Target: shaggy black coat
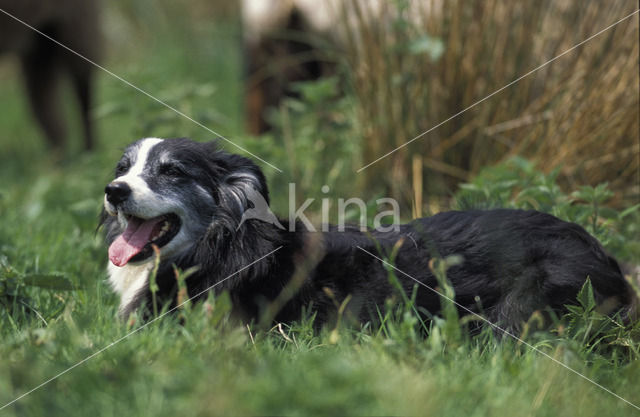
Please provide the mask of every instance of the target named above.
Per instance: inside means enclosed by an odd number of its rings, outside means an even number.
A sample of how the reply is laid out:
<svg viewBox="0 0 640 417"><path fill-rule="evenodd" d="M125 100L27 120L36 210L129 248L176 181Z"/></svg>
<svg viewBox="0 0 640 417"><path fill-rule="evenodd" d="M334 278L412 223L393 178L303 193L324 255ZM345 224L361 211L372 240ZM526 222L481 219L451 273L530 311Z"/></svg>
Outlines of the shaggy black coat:
<svg viewBox="0 0 640 417"><path fill-rule="evenodd" d="M388 259L395 245L399 248L392 262L398 270L395 274L405 292L410 295L417 284L416 304L425 317L439 313L441 306L440 296L433 290L439 285L429 266L430 259L458 255L463 262L448 269L447 276L455 291L455 300L462 315L477 312L503 328L516 331L535 311L565 312L565 304L576 304L576 296L588 277L591 281L596 301L608 313L620 312L629 317L635 304L635 296L615 260L606 254L599 242L581 227L541 212L504 209L445 212L402 225L398 232L363 232L355 228L340 232L335 228L327 232L307 232L300 223L290 232L288 221L281 221L285 230L259 220L248 220L238 227L249 202L228 197L230 192L239 195L247 184L235 184L233 173L240 171L253 173L256 179L251 185L268 200L268 192L264 177L258 167L246 158L219 151L214 145L176 139L180 149L174 156L189 159L195 170L209 173L197 176L197 181L214 196L217 205L202 211L208 226L201 236L194 236L193 245L176 258L162 261L157 278L160 301L175 300L176 282L172 264L183 270L196 266L200 268L186 280L189 295L194 296L213 286L214 292L229 291L236 312L242 319L290 322L299 319L304 308L316 313L314 324L318 327L335 317L338 306L350 295L346 314L363 322L375 320L395 290L389 279L389 273L379 258ZM114 217L104 215L102 219L107 231L107 243L111 243L121 231ZM140 295L149 302L149 291Z"/></svg>

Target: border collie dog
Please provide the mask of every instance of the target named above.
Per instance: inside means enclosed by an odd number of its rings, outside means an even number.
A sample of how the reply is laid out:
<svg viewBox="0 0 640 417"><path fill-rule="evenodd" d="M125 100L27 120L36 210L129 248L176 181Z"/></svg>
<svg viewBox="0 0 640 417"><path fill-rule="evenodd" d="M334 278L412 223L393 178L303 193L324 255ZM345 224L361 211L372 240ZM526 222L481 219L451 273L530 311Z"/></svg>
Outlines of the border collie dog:
<svg viewBox="0 0 640 417"><path fill-rule="evenodd" d="M344 302L349 315L363 322L374 320L385 307L385 302L396 290L382 261L396 248L392 263L401 273L395 274L405 293L411 294L418 282L415 304L427 318L440 312L440 297L433 289L439 285L429 266L431 258L459 255L463 262L448 269L447 276L455 291L455 300L462 314L477 312L503 328L517 331L534 311L563 313L567 304L575 304L577 294L587 279L591 281L596 301L607 314L619 313L628 319L634 312L637 299L615 260L607 255L599 243L581 227L540 212L500 209L483 211L445 212L400 226L395 230L362 232L359 228L331 229L323 233L309 231L301 224L290 225L286 219L274 222L242 217L252 207L250 194L258 192L268 204L268 192L264 176L258 167L247 158L219 150L214 142L201 143L186 139L145 138L128 145L116 168L114 180L106 186L102 219L109 248L109 281L121 298L120 314L125 317L141 306L151 302L148 280L157 256L151 245L158 246L160 260L156 278L159 302L175 303L177 288L174 266L182 270L198 267L186 280L189 296L199 295L212 286L214 292L227 291L231 297L234 313L243 320L260 320L270 311L269 321L290 322L300 318L303 310L315 313L314 326L319 327L336 316L338 306Z"/></svg>

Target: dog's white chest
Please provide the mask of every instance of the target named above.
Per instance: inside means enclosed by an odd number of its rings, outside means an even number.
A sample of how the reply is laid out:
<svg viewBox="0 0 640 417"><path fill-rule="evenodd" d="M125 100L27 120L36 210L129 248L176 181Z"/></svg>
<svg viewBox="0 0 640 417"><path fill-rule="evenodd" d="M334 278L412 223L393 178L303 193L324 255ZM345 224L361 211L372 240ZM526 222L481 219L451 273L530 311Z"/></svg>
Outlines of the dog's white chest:
<svg viewBox="0 0 640 417"><path fill-rule="evenodd" d="M148 262L139 266L131 265L126 265L123 267L117 267L109 261L108 266L109 281L112 287L121 297L120 307L120 311L124 311L128 305L132 302L137 294L147 285L149 274L153 267L153 262Z"/></svg>

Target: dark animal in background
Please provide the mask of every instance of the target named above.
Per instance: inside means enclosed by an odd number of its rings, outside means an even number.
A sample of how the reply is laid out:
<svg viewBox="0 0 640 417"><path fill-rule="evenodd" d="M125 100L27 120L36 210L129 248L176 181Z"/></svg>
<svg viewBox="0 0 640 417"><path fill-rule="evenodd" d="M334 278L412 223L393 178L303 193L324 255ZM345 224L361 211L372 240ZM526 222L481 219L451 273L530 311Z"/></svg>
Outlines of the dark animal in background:
<svg viewBox="0 0 640 417"><path fill-rule="evenodd" d="M176 282L172 264L183 270L197 266L198 270L186 280L190 297L216 284L214 292L229 291L236 314L244 320L264 319L287 322L299 319L304 308L311 309L316 315L314 324L318 327L332 319L338 306L350 296L345 314L363 322L374 320L394 291L382 262L360 248L384 259L399 241L404 241L393 262L398 269L432 288L439 284L427 265L434 256L460 255L462 263L449 269L447 275L454 288L457 303L514 332L537 310L565 311L565 305L576 303L576 296L589 276L596 300L605 313L620 312L626 319L634 314L635 294L623 276L615 260L606 254L600 244L581 227L540 212L501 209L485 211L447 212L402 225L395 231L371 231L367 234L354 227L344 231L310 232L300 223L293 225L284 219L276 224L242 216L252 205L249 196L256 191L269 203L269 193L262 171L249 159L219 150L213 142L200 143L185 139L146 138L127 147L115 170L115 179L106 186L102 221L109 246L109 280L121 297L120 313L125 317L143 304L151 302L147 277L154 264L152 243L159 247L161 260L157 277L161 302L175 300ZM426 316L440 312L440 297L430 289L418 286L416 303ZM399 272L397 276L406 294L411 294L416 282Z"/></svg>
<svg viewBox="0 0 640 417"><path fill-rule="evenodd" d="M316 80L335 73L335 65L331 60L326 51L328 45L334 45L334 40L330 35L331 25L335 23L335 17L330 12L339 5L330 8L328 3L309 0L270 0L262 1L242 0L242 20L244 36L245 86L245 102L246 124L249 133L257 135L269 131L272 127L266 114L268 108L276 108L285 97L295 97L296 93L291 88L291 83Z"/></svg>
<svg viewBox="0 0 640 417"><path fill-rule="evenodd" d="M57 149L63 148L67 135L65 118L61 111L63 99L60 87L62 76L68 76L78 101L83 130L85 149L91 149L94 145L94 133L90 113L94 76L94 69L91 64L5 14L0 11L0 53L15 53L19 58L26 88L32 110L50 145ZM98 0L0 0L0 8L91 60L97 60L100 45L100 37L98 25Z"/></svg>
<svg viewBox="0 0 640 417"><path fill-rule="evenodd" d="M268 109L277 108L285 97L299 97L292 85L297 82L318 80L322 77L333 76L340 78L338 63L348 51L347 44L360 42L357 27L362 24L375 25L396 25L399 17L392 12L391 2L373 0L362 2L355 2L347 0L241 0L245 71L245 105L247 131L257 135L269 131L272 127L267 114ZM418 25L422 13L442 14L443 1L417 2L404 4L407 19Z"/></svg>

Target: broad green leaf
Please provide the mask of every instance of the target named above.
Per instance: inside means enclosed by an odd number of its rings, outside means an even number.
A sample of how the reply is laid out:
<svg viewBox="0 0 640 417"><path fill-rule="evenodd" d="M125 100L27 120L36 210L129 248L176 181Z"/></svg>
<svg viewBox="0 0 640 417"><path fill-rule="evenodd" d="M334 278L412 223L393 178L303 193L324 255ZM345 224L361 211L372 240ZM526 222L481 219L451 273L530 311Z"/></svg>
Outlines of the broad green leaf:
<svg viewBox="0 0 640 417"><path fill-rule="evenodd" d="M579 302L584 309L584 310L588 312L593 310L596 305L593 292L593 288L588 277L577 296Z"/></svg>

